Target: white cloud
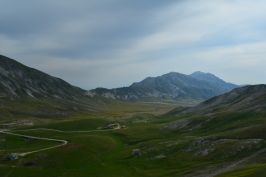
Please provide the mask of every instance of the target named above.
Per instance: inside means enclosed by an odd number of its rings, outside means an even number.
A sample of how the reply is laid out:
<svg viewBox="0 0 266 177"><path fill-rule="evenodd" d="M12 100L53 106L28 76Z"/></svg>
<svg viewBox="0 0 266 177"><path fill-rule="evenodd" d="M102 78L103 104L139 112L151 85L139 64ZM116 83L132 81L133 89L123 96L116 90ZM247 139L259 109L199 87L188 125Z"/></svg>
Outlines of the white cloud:
<svg viewBox="0 0 266 177"><path fill-rule="evenodd" d="M239 83L266 83L265 79L258 75L265 75L266 60L265 62L266 34L265 30L266 24L266 0L225 0L213 1L209 0L167 1L131 1L127 2L122 0L100 1L71 0L54 2L50 1L34 2L37 8L31 9L24 5L16 6L10 1L3 0L3 3L15 9L11 12L0 7L0 33L0 53L16 58L29 65L60 77L85 88L100 86L114 87L131 83L151 75L158 75L172 71L187 73L200 70L216 73L227 80Z"/></svg>

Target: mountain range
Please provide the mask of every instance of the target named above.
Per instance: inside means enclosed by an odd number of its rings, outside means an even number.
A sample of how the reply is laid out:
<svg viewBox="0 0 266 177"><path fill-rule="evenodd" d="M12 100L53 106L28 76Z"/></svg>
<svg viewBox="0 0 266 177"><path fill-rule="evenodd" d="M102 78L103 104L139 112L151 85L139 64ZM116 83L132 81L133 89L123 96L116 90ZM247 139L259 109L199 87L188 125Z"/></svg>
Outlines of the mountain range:
<svg viewBox="0 0 266 177"><path fill-rule="evenodd" d="M216 96L232 90L233 89L238 87L237 85L230 83L226 82L212 74L200 72L199 71L190 75L180 74L182 73L173 72L157 77L149 77L140 82L134 83L128 87L117 88L113 89L99 88L92 90L90 90L87 94L92 97L98 96L115 99L124 100L151 100L156 99L165 100L169 99L173 100L184 99L194 99L205 100L214 96Z"/></svg>
<svg viewBox="0 0 266 177"><path fill-rule="evenodd" d="M10 58L0 55L0 98L13 98L11 99L27 97L34 98L43 98L75 100L80 100L80 98L105 98L126 101L158 100L174 100L185 99L204 100L224 93L230 91L238 86L234 84L228 83L210 73L196 72L190 75L173 72L157 77L149 77L140 82L133 83L131 86L127 87L113 89L99 88L93 90L87 91L72 85L59 78L54 77L30 67L24 65Z"/></svg>

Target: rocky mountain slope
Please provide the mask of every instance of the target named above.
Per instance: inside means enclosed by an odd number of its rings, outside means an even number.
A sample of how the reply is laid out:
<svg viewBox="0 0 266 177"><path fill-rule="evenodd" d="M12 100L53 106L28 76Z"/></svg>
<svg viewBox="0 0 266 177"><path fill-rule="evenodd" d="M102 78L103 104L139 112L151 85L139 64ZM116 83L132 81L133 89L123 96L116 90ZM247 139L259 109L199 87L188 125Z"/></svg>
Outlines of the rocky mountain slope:
<svg viewBox="0 0 266 177"><path fill-rule="evenodd" d="M266 85L252 85L250 86L246 86L234 89L232 91L216 97L214 97L194 107L183 110L178 109L176 113L179 114L179 113L202 114L210 114L228 112L240 113L243 112L266 112Z"/></svg>
<svg viewBox="0 0 266 177"><path fill-rule="evenodd" d="M10 58L0 55L0 120L13 118L38 117L46 118L53 117L51 118L67 116L77 112L92 113L98 112L101 107L102 103L98 103L97 100L93 100L85 96L86 91L80 88L74 86L58 78L54 77L32 68L26 66Z"/></svg>
<svg viewBox="0 0 266 177"><path fill-rule="evenodd" d="M85 95L85 91L77 87L73 86L66 82L58 78L54 77L32 68L26 66L14 60L4 56L0 55L0 97L15 98L23 97L42 98L48 98L73 99L73 98Z"/></svg>
<svg viewBox="0 0 266 177"><path fill-rule="evenodd" d="M127 87L112 89L99 88L89 91L88 95L92 97L99 96L115 99L126 100L134 100L157 99L194 99L207 99L214 96L227 92L239 86L229 83L228 83L211 74L204 73L200 72L193 73L192 75L187 75L179 73L172 72L158 77L149 77L140 82L134 83L131 86Z"/></svg>

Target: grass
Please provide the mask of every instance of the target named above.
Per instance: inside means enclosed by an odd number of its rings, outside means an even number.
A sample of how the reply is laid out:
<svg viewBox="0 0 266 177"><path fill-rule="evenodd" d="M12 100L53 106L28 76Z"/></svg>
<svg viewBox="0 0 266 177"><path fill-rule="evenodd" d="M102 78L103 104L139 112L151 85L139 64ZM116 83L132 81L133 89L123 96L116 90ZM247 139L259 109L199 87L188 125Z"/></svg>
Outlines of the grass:
<svg viewBox="0 0 266 177"><path fill-rule="evenodd" d="M21 152L34 150L51 146L57 145L58 143L47 141L34 140L30 140L9 135L0 134L0 141L1 139L0 149L2 150L0 154L6 154L14 152Z"/></svg>
<svg viewBox="0 0 266 177"><path fill-rule="evenodd" d="M249 165L245 167L243 167L239 169L235 170L231 172L226 173L222 175L217 176L220 177L264 177L266 172L266 164L258 164L254 165Z"/></svg>
<svg viewBox="0 0 266 177"><path fill-rule="evenodd" d="M175 154L172 158L162 160L165 161L165 165L161 165L161 160L151 158L160 155L163 147L160 143L165 142L165 138L169 136L175 137L175 135L170 132L161 132L158 125L150 125L140 123L142 124L133 124L128 129L108 132L82 133L75 133L71 134L67 133L61 133L46 131L29 131L21 132L19 133L42 137L48 137L68 140L70 144L64 147L35 154L29 156L21 159L17 162L15 170L11 167L7 170L7 166L0 166L1 171L6 171L12 170L12 177L35 176L80 176L163 176L168 175L172 176L173 173L179 173L183 170L176 170L176 165L186 169L189 164L181 163L181 161L176 161L177 158L186 158L190 156L189 154ZM95 128L100 124L106 122L96 119L90 119L86 120L79 120L75 122L66 122L47 125L47 127L58 128L65 130L69 130L69 126L78 124L82 127ZM140 148L144 156L137 158L131 156L131 151L136 148ZM158 144L158 151L149 151L149 148L154 146ZM22 165L28 162L35 164L33 167L26 167ZM38 158L42 158L41 162ZM24 148L19 150L25 150Z"/></svg>
<svg viewBox="0 0 266 177"><path fill-rule="evenodd" d="M260 149L264 148L265 144L263 140L258 145L249 145L248 139L263 138L265 124L264 115L248 114L240 114L220 115L208 122L206 117L182 117L178 118L170 115L166 115L161 117L156 117L148 113L141 113L128 117L115 117L114 114L97 115L97 116L81 114L36 125L30 128L37 128L42 127L69 131L74 130L94 130L111 122L119 122L126 125L127 129L106 132L74 133L66 133L43 130L19 131L19 133L35 136L62 139L69 141L69 145L55 149L45 151L27 156L16 161L7 162L2 160L0 164L0 176L19 177L54 177L86 177L90 176L97 177L140 177L176 177L190 174L203 169L216 168L242 159L251 155ZM10 137L6 137L7 141L3 142L0 147L2 157L11 152L22 152L41 147L46 147L54 144L46 141L26 142L22 138ZM260 159L257 164L251 164L233 172L228 173L228 175L256 175L264 170L266 159ZM181 130L171 130L164 127L178 119L191 119L193 122ZM133 149L140 149L142 154L139 158L131 155ZM211 147L215 148L206 155L200 154L206 149ZM204 143L196 145L194 144L201 138L205 139ZM198 128L190 130L200 123L203 124ZM232 139L229 141L219 141L224 139ZM121 116L130 109L126 111L120 114Z"/></svg>

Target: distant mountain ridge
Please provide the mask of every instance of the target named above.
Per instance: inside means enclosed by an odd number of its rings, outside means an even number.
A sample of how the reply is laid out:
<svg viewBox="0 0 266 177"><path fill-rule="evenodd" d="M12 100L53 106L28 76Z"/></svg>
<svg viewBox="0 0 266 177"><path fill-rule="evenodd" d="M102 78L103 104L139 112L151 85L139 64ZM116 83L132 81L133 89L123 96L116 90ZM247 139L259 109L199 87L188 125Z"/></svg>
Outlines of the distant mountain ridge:
<svg viewBox="0 0 266 177"><path fill-rule="evenodd" d="M97 96L115 99L124 100L134 100L157 99L174 99L172 100L181 99L201 99L205 100L214 96L216 96L232 90L233 89L239 87L234 84L228 83L217 77L209 73L197 72L190 75L187 75L175 72L173 72L157 77L149 77L140 82L133 83L132 86L113 89L99 88L93 89L95 90L90 90L87 94L92 97L96 97Z"/></svg>
<svg viewBox="0 0 266 177"><path fill-rule="evenodd" d="M78 99L82 97L99 97L108 98L125 101L157 100L167 100L190 99L204 100L224 93L230 91L238 86L224 81L216 76L209 73L197 72L190 75L180 74L182 73L173 72L157 77L149 77L140 82L134 83L128 87L112 89L98 88L93 90L87 91L72 85L58 78L54 77L32 68L26 66L10 58L0 55L0 98L4 97L11 98L19 98L23 97L42 98L69 99Z"/></svg>
<svg viewBox="0 0 266 177"><path fill-rule="evenodd" d="M15 98L23 97L44 98L72 99L76 97L84 96L86 91L77 87L73 86L66 82L61 79L54 77L32 68L26 66L14 60L4 56L0 55L0 97Z"/></svg>

